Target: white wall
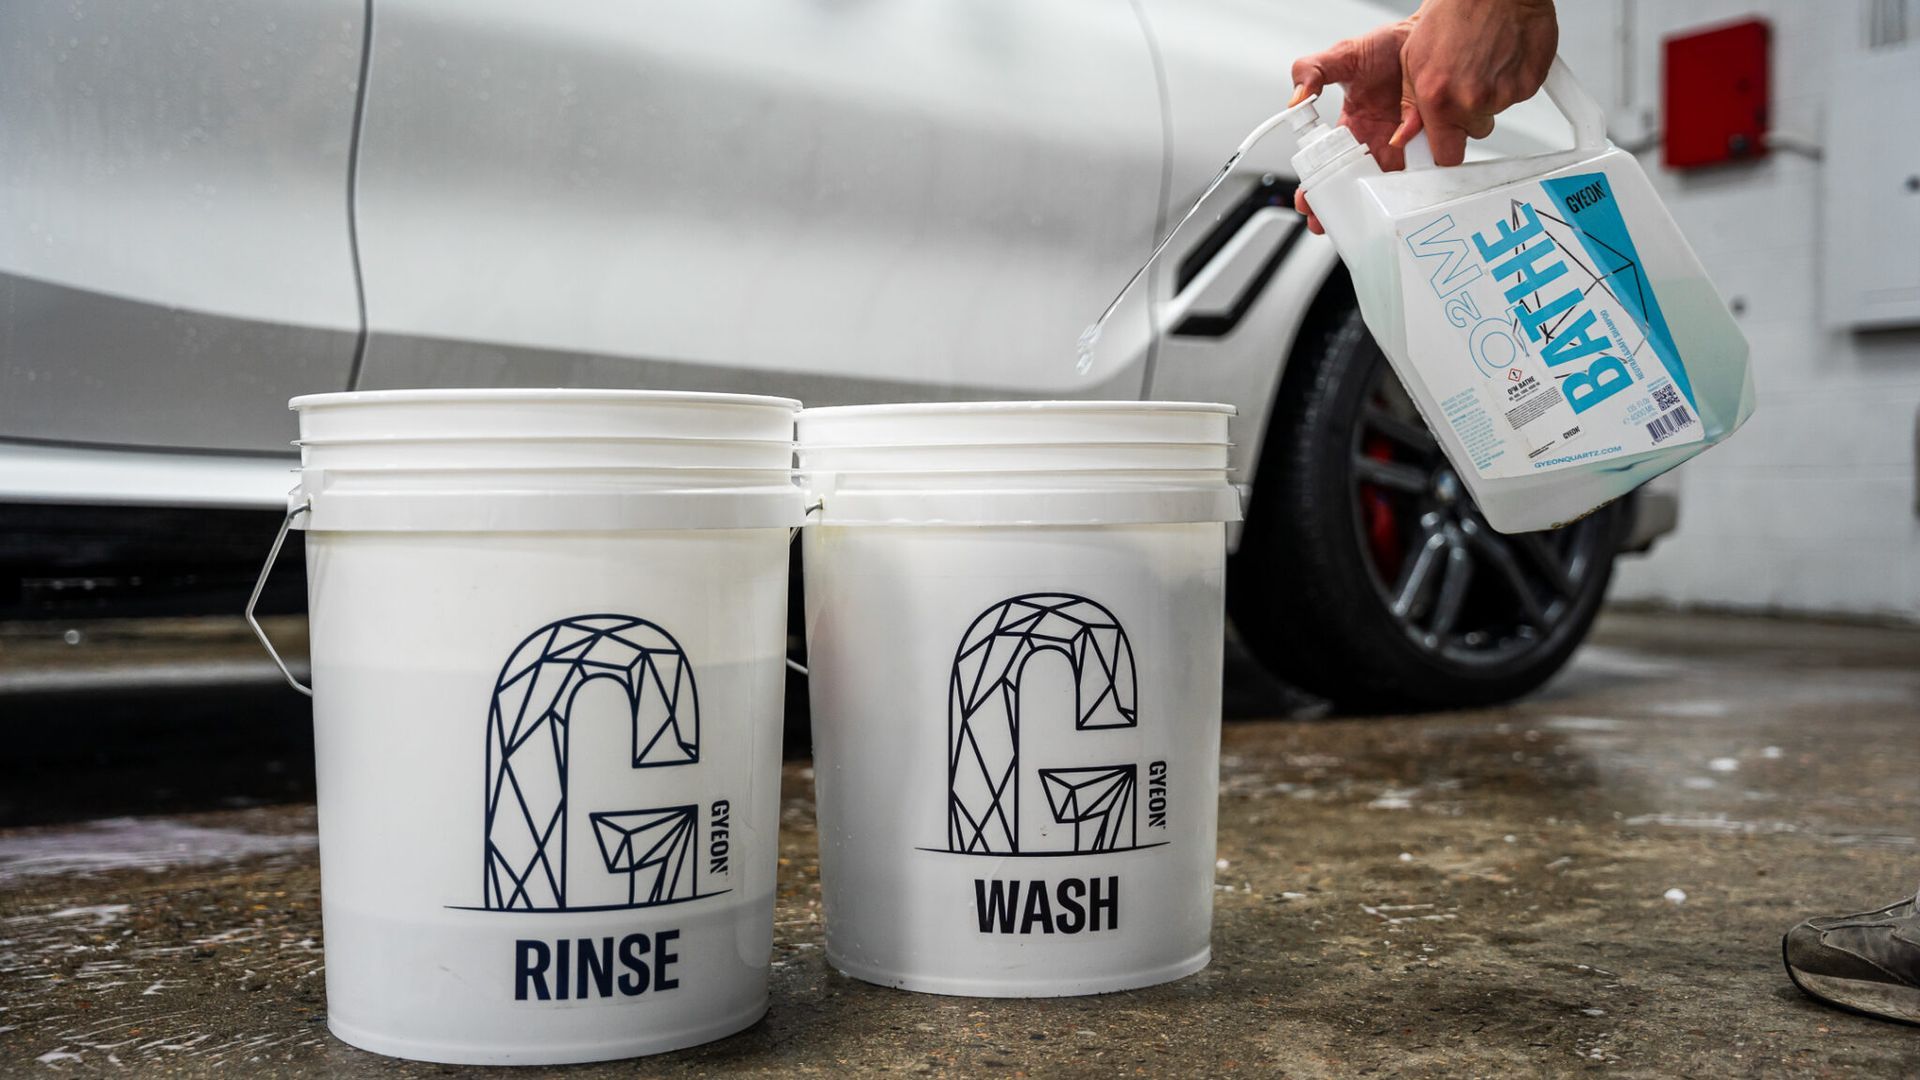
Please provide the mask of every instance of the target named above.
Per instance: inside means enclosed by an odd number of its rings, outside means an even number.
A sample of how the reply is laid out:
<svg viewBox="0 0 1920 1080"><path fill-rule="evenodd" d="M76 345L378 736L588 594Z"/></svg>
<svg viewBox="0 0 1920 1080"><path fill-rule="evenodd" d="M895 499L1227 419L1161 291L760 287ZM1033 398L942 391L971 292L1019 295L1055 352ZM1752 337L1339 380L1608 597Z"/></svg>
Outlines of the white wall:
<svg viewBox="0 0 1920 1080"><path fill-rule="evenodd" d="M1920 421L1920 328L1856 334L1822 325L1819 203L1826 185L1820 161L1778 151L1763 161L1678 174L1661 169L1655 144L1640 156L1751 340L1759 408L1737 436L1670 475L1681 494L1679 529L1646 557L1622 563L1614 597L1747 608L1920 619L1920 516L1916 516L1916 426ZM1772 22L1773 129L1823 142L1829 73L1867 49L1869 18L1875 6L1901 8L1903 0L1562 0L1562 53L1612 115L1615 141L1629 146L1659 128L1660 42L1666 36L1753 14ZM1906 48L1920 64L1920 3L1905 0ZM1915 155L1920 132L1889 132L1888 154Z"/></svg>

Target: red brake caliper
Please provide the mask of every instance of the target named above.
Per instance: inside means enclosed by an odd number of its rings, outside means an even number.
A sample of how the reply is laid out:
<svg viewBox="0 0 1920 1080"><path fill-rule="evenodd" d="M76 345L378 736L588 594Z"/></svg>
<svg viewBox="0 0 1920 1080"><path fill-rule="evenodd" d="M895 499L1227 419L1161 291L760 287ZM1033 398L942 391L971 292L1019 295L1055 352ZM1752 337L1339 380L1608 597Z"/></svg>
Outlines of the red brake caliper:
<svg viewBox="0 0 1920 1080"><path fill-rule="evenodd" d="M1404 554L1396 513L1386 492L1373 485L1363 485L1361 490L1368 544L1382 578L1390 582L1398 579ZM1393 461L1392 446L1389 440L1377 435L1367 439L1364 450L1367 456L1382 461Z"/></svg>

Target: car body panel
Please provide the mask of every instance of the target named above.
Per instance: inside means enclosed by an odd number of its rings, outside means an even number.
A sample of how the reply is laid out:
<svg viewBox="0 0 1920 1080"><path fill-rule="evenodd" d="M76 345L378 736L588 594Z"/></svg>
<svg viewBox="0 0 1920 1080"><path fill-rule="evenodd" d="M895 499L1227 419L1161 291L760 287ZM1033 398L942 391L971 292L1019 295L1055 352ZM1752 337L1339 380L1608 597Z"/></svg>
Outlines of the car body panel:
<svg viewBox="0 0 1920 1080"><path fill-rule="evenodd" d="M0 187L8 198L0 229L0 439L245 451L283 448L293 429L283 405L290 393L347 386L360 328L347 194L365 15L363 0L197 0L150 6L77 0L0 5Z"/></svg>
<svg viewBox="0 0 1920 1080"><path fill-rule="evenodd" d="M1136 0L745 4L385 0L195 0L151 10L35 1L0 9L0 174L12 199L0 218L0 499L196 506L280 506L287 488L288 396L351 386L636 386L787 393L814 404L946 398L1053 397L1220 400L1239 408L1232 463L1243 489L1253 483L1275 390L1313 299L1339 267L1332 248L1283 207L1259 211L1182 283L1180 264L1267 174L1287 175L1291 142L1278 132L1249 155L1106 330L1091 376L1073 370L1072 342L1249 128L1286 102L1290 59L1390 17L1360 0ZM1542 100L1509 111L1475 156L1538 150L1566 127ZM1185 317L1238 305L1230 331L1183 334Z"/></svg>
<svg viewBox="0 0 1920 1080"><path fill-rule="evenodd" d="M296 462L288 456L136 450L53 444L0 443L0 489L8 502L73 504L83 506L160 506L241 509L282 508L295 481Z"/></svg>
<svg viewBox="0 0 1920 1080"><path fill-rule="evenodd" d="M1126 312L1094 379L1074 372L1073 340L1152 243L1161 208L1162 115L1148 40L1131 7L1106 0L763 4L577 2L550 6L479 0L454 7L425 0L378 0L357 199L369 328L362 387L511 383L755 390L799 395L813 404L928 397L1139 397L1150 338L1144 301Z"/></svg>

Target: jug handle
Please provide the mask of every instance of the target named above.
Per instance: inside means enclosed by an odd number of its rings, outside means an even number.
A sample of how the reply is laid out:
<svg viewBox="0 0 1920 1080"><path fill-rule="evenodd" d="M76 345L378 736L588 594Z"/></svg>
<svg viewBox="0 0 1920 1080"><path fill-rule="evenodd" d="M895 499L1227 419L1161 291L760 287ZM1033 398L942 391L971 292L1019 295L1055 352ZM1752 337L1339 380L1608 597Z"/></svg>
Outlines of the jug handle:
<svg viewBox="0 0 1920 1080"><path fill-rule="evenodd" d="M1570 124L1574 135L1574 149L1596 151L1604 149L1607 144L1605 113L1579 83L1571 71L1560 58L1556 55L1542 89ZM1423 130L1408 141L1405 147L1405 165L1410 170L1433 168L1434 164L1426 134Z"/></svg>
<svg viewBox="0 0 1920 1080"><path fill-rule="evenodd" d="M1549 98L1571 124L1577 150L1603 150L1607 145L1606 122L1604 112L1596 101L1587 93L1561 58L1556 55L1551 65L1543 87Z"/></svg>

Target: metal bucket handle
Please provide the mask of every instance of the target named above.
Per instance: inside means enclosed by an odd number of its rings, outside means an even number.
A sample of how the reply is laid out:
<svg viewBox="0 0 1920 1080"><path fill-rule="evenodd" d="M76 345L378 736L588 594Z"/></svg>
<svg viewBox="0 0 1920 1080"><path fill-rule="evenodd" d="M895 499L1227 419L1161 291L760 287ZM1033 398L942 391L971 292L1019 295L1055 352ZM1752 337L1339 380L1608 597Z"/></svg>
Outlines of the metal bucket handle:
<svg viewBox="0 0 1920 1080"><path fill-rule="evenodd" d="M245 608L246 621L270 657L293 689L309 698L313 696L312 688L300 682L275 647L257 618L256 608L294 521L310 510L310 501L289 509L278 530ZM803 676L809 674L805 666L788 657L785 662L789 668ZM805 511L809 517L821 510L821 502L817 500ZM799 527L789 529L789 542L799 533Z"/></svg>
<svg viewBox="0 0 1920 1080"><path fill-rule="evenodd" d="M280 526L245 608L245 619L292 689L310 698L314 695L312 689L299 681L273 644L256 616L256 608L289 532L295 519L310 509L310 503L303 503L289 509Z"/></svg>

